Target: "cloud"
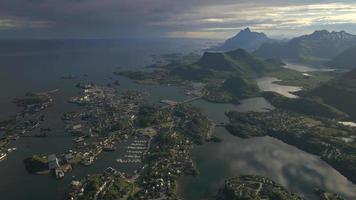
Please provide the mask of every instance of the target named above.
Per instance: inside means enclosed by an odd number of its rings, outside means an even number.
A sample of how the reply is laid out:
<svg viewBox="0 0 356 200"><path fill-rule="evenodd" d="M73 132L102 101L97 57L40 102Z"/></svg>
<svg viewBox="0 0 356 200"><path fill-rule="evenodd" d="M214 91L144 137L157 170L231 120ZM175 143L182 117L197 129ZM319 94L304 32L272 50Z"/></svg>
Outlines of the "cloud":
<svg viewBox="0 0 356 200"><path fill-rule="evenodd" d="M233 34L237 31L248 26L256 30L274 34L285 33L292 35L313 31L317 26L327 28L332 25L339 24L351 24L354 28L356 25L356 3L320 3L316 4L277 5L250 4L203 6L187 12L174 16L170 19L158 24L162 25L179 27L184 30L180 32L182 36L186 35L183 27L188 27L188 31L201 32L205 32L201 35L208 35L213 32L220 32L222 37L226 37L226 34ZM173 31L173 37L179 35L179 32ZM196 30L191 30L194 26ZM346 25L344 28L348 28Z"/></svg>
<svg viewBox="0 0 356 200"><path fill-rule="evenodd" d="M356 3L347 0L334 2L330 1L281 0L178 0L62 0L0 0L0 37L16 36L21 38L25 35L29 37L125 37L129 36L138 37L154 37L158 36L181 37L226 37L247 26L251 27L259 31L265 31L272 34L278 34L283 33L291 35L309 31L315 27L337 27L343 27L343 24L355 24Z"/></svg>
<svg viewBox="0 0 356 200"><path fill-rule="evenodd" d="M32 28L42 28L47 27L52 25L52 22L46 21L29 21L25 20L9 19L0 19L0 30L18 30Z"/></svg>

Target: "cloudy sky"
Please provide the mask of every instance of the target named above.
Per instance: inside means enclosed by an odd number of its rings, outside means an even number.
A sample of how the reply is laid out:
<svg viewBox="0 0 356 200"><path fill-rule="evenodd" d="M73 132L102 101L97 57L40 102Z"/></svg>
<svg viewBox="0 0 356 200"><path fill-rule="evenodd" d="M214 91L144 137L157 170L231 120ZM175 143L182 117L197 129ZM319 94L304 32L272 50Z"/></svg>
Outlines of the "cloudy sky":
<svg viewBox="0 0 356 200"><path fill-rule="evenodd" d="M0 38L95 38L160 37L218 38L225 38L234 34L245 27L249 27L256 31L263 32L275 37L290 37L311 32L316 29L343 30L356 34L356 0L329 1L324 0L202 0L0 0Z"/></svg>

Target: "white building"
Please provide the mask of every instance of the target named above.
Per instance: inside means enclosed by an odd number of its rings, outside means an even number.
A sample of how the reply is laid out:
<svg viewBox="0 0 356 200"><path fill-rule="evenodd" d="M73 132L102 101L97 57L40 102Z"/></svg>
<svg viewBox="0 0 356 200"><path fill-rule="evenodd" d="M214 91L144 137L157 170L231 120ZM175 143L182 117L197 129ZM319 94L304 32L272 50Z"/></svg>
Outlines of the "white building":
<svg viewBox="0 0 356 200"><path fill-rule="evenodd" d="M60 167L58 159L55 154L52 154L48 156L48 161L49 169L52 170Z"/></svg>

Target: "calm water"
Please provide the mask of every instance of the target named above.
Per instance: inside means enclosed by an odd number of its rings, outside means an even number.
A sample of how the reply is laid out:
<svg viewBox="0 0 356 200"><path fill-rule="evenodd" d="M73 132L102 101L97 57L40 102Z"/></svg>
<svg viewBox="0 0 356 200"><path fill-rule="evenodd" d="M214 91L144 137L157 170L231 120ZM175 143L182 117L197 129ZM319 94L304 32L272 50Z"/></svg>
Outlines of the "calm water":
<svg viewBox="0 0 356 200"><path fill-rule="evenodd" d="M318 66L317 67L303 64L294 63L286 62L286 65L282 66L285 68L290 69L301 72L307 72L322 71L326 71L324 72L330 71L334 71L334 69L326 68L325 68Z"/></svg>
<svg viewBox="0 0 356 200"><path fill-rule="evenodd" d="M246 174L255 174L269 177L293 191L302 195L309 199L317 199L313 193L313 189L317 187L336 192L344 195L351 200L356 198L356 186L319 158L315 156L308 154L294 147L273 138L269 137L246 139L241 139L230 134L223 128L217 128L214 134L224 141L220 143L210 143L200 146L196 146L193 150L193 156L201 175L197 177L183 177L180 181L180 190L184 199L212 199L226 178ZM205 114L206 114L217 123L222 122L227 122L228 118L224 115L227 110L235 110L241 112L253 111L258 112L265 112L274 108L264 98L252 98L241 102L243 104L237 106L228 104L214 104L202 101L192 103L204 109Z"/></svg>
<svg viewBox="0 0 356 200"><path fill-rule="evenodd" d="M17 48L12 47L10 52L1 49L7 46L1 44L0 69L0 119L16 113L17 108L11 104L11 99L22 95L28 91L41 91L59 88L60 92L55 95L55 105L46 111L46 126L51 126L52 130L51 135L44 139L24 138L17 141L14 145L19 150L10 154L8 159L0 163L0 199L32 200L45 199L62 200L73 175L79 179L89 173L99 172L109 166L131 173L136 167L119 164L114 161L124 152L119 149L126 145L120 143L118 151L111 153L103 153L92 167L77 167L62 180L58 181L48 175L40 176L31 175L26 172L22 163L23 159L34 154L43 154L58 153L73 147L72 137L65 133L60 117L63 112L78 109L78 107L66 103L67 98L79 92L74 86L79 80L62 80L60 76L75 75L92 82L105 84L110 81L118 79L120 83L118 90L136 89L150 92L149 102L156 102L162 99L182 100L187 98L179 88L164 86L145 86L137 85L125 78L113 76L112 72L118 69L140 67L151 62L150 55L163 53L188 52L203 46L205 42L169 41L158 41L106 42L97 41L93 44L88 44L82 41L77 44L67 44L57 43L44 45L42 49L37 47L31 50L31 44L21 45ZM254 173L264 175L278 181L289 188L302 194L309 195L311 186L321 186L356 199L356 186L351 184L342 176L319 159L271 138L262 138L243 140L232 136L222 129L217 129L216 134L224 140L220 143L213 143L195 147L193 153L201 174L198 178L183 178L181 187L186 199L199 199L215 194L217 189L224 179L230 176L245 173ZM225 112L230 110L247 111L265 111L273 108L264 98L254 98L243 101L241 105L219 104L213 104L200 100L192 103L200 108L216 122L226 122ZM88 74L88 78L83 78L82 74Z"/></svg>
<svg viewBox="0 0 356 200"><path fill-rule="evenodd" d="M262 77L264 78L260 78L256 79L257 83L258 86L261 91L270 91L275 92L284 96L291 98L296 98L299 96L294 95L293 92L296 92L302 90L302 88L301 87L291 86L280 85L277 83L275 83L279 81L279 79L272 77Z"/></svg>

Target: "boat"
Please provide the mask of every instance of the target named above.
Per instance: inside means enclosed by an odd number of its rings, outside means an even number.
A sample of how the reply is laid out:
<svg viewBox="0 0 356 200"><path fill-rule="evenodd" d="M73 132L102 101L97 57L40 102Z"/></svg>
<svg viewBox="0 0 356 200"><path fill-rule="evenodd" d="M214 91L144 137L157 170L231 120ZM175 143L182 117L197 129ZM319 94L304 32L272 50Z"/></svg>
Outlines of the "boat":
<svg viewBox="0 0 356 200"><path fill-rule="evenodd" d="M113 145L107 145L103 147L103 150L106 151L115 151L116 149L117 148Z"/></svg>
<svg viewBox="0 0 356 200"><path fill-rule="evenodd" d="M6 159L7 158L7 154L5 153L0 153L0 161L2 161Z"/></svg>
<svg viewBox="0 0 356 200"><path fill-rule="evenodd" d="M80 137L73 139L74 142L79 143L84 141L84 137Z"/></svg>

